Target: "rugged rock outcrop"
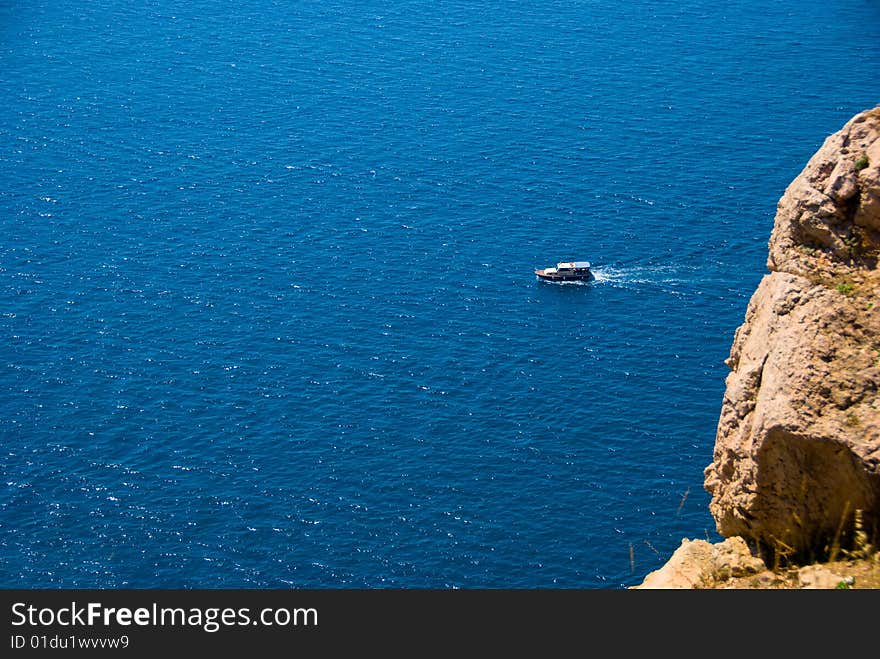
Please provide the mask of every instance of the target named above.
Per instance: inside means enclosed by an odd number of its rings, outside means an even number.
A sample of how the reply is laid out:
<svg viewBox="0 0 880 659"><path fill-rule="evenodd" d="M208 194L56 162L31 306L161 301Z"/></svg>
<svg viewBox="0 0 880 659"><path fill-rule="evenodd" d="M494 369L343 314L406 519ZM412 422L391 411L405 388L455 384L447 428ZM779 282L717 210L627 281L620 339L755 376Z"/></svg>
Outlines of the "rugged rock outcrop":
<svg viewBox="0 0 880 659"><path fill-rule="evenodd" d="M880 107L856 115L838 132L830 136L780 198L769 244L768 270L749 303L743 325L737 330L727 363L730 368L717 432L713 461L705 470L705 487L712 497L709 507L721 536L742 536L757 550L774 561L816 559L853 546L859 529L875 540L880 512L880 320L877 259L880 248Z"/></svg>
<svg viewBox="0 0 880 659"><path fill-rule="evenodd" d="M646 590L655 589L841 589L860 588L875 589L880 587L880 562L873 560L848 560L822 564L814 564L782 570L770 570L761 559L753 556L744 540L739 537L733 537L715 545L702 540L683 540L681 545L663 567L647 575L642 584L633 588Z"/></svg>
<svg viewBox="0 0 880 659"><path fill-rule="evenodd" d="M681 545L663 567L647 576L640 586L641 589L662 589L666 588L687 589L705 588L718 582L733 578L755 575L767 571L766 565L761 559L752 556L745 542L738 536L714 545L704 540L683 540Z"/></svg>
<svg viewBox="0 0 880 659"><path fill-rule="evenodd" d="M749 303L744 321L734 336L712 463L705 470L705 488L711 496L710 509L722 537L742 539L754 554L773 566L802 564L848 555L880 545L880 367L880 270L880 106L854 116L841 130L828 138L780 199L769 244L768 270ZM642 587L701 587L715 559L691 546L681 547L674 558L677 566L650 576Z"/></svg>

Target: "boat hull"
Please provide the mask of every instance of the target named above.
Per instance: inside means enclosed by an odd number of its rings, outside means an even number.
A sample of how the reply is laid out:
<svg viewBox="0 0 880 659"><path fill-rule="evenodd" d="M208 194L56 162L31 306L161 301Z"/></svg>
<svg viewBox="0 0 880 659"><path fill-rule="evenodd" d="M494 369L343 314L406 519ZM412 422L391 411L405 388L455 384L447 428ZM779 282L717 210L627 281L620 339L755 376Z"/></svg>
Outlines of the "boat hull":
<svg viewBox="0 0 880 659"><path fill-rule="evenodd" d="M543 281L556 282L569 282L588 281L594 278L590 271L567 274L551 273L547 273L540 269L535 271L536 276Z"/></svg>

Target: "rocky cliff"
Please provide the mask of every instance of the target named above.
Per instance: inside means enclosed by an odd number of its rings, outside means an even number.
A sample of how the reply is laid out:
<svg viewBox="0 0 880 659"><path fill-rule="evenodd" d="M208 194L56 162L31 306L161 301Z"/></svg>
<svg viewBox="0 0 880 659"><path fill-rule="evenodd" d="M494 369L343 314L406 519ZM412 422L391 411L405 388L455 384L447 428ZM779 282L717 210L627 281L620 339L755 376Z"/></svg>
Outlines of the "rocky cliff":
<svg viewBox="0 0 880 659"><path fill-rule="evenodd" d="M880 543L880 321L878 257L880 253L880 106L856 115L824 143L780 199L769 244L768 271L752 297L733 342L712 463L705 470L705 487L711 496L710 509L720 535L738 541L712 546L685 541L666 568L647 577L642 587L705 587L707 573L721 565L731 573L757 573L767 566L803 565L844 556L867 555Z"/></svg>

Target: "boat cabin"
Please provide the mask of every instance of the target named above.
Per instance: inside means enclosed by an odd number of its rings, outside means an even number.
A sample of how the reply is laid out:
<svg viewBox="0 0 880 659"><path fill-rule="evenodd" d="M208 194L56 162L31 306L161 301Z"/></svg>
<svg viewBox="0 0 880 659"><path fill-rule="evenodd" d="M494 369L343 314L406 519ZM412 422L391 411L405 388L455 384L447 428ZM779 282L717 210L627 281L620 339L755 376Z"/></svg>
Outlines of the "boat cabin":
<svg viewBox="0 0 880 659"><path fill-rule="evenodd" d="M593 278L589 261L558 262L555 267L551 267L535 270L535 274L540 278L547 281L584 281Z"/></svg>

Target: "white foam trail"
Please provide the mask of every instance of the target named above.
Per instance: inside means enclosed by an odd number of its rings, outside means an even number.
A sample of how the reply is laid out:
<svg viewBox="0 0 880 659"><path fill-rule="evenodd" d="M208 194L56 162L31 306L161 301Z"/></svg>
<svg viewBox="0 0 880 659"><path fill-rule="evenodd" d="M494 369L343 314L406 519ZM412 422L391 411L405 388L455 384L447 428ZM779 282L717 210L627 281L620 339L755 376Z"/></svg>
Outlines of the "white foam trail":
<svg viewBox="0 0 880 659"><path fill-rule="evenodd" d="M694 279L681 271L690 269L679 266L657 265L655 266L643 266L621 267L606 266L593 268L594 283L627 288L646 285L659 287L664 291L678 295L682 294L682 290L669 289L668 287L688 286Z"/></svg>

